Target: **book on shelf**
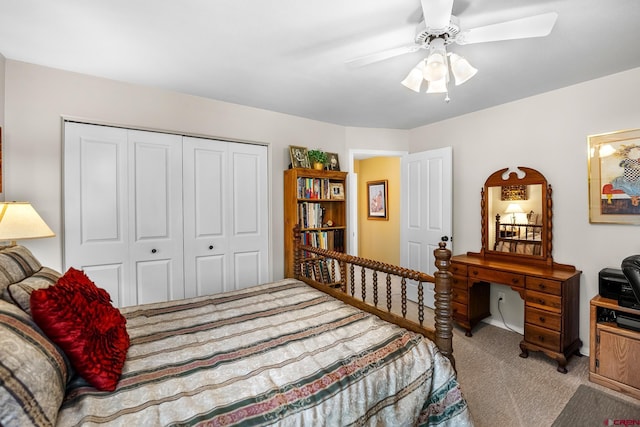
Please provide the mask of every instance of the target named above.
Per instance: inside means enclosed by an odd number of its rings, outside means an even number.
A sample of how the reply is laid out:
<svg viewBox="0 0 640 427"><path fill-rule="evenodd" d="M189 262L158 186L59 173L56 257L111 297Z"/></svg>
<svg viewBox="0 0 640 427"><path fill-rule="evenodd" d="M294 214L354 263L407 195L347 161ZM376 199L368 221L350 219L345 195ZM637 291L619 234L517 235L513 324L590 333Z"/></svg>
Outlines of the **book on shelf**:
<svg viewBox="0 0 640 427"><path fill-rule="evenodd" d="M299 177L297 180L297 195L299 199L331 199L330 186L330 180L326 178L311 178Z"/></svg>

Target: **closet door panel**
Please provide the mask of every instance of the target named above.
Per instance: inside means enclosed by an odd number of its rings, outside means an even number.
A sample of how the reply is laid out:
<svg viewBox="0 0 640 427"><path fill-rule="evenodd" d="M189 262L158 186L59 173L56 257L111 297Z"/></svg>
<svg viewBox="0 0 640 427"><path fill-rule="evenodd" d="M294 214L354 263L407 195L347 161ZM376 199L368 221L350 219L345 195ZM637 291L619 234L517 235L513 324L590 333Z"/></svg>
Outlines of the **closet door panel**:
<svg viewBox="0 0 640 427"><path fill-rule="evenodd" d="M130 166L129 193L130 203L129 222L132 228L131 257L135 266L131 276L136 277L136 287L131 287L132 296L136 304L153 301L184 298L183 259L182 200L182 137L175 135L138 131L129 131L129 150Z"/></svg>
<svg viewBox="0 0 640 427"><path fill-rule="evenodd" d="M96 285L107 290L116 304L121 305L129 303L127 291L128 277L126 273L130 269L129 254L128 202L126 185L128 164L127 151L127 131L123 129L67 122L64 128L64 267L65 271L71 267L84 270Z"/></svg>
<svg viewBox="0 0 640 427"><path fill-rule="evenodd" d="M234 272L234 288L240 289L251 285L268 281L268 261L269 225L268 183L266 166L267 162L267 148L263 146L234 143L229 143L229 152L232 182L231 189L230 217L232 221L230 241L230 270Z"/></svg>
<svg viewBox="0 0 640 427"><path fill-rule="evenodd" d="M228 185L228 142L189 137L184 137L183 143L184 207L184 231L185 283L187 296L201 295L220 292L231 289L227 255L229 235L229 224L227 208L229 196Z"/></svg>

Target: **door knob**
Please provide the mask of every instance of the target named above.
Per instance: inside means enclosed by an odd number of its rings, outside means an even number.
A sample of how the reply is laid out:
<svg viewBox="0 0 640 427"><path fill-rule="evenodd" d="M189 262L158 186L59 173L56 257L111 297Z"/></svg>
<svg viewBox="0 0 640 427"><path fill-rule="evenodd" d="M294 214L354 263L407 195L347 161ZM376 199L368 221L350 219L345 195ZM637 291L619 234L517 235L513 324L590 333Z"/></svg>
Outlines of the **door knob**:
<svg viewBox="0 0 640 427"><path fill-rule="evenodd" d="M157 248L156 250L155 248L151 250L151 253L155 254L156 252L157 254Z"/></svg>
<svg viewBox="0 0 640 427"><path fill-rule="evenodd" d="M446 242L449 240L448 236L442 236L441 239L441 241Z"/></svg>
<svg viewBox="0 0 640 427"><path fill-rule="evenodd" d="M215 247L213 245L209 245L208 249L211 250Z"/></svg>

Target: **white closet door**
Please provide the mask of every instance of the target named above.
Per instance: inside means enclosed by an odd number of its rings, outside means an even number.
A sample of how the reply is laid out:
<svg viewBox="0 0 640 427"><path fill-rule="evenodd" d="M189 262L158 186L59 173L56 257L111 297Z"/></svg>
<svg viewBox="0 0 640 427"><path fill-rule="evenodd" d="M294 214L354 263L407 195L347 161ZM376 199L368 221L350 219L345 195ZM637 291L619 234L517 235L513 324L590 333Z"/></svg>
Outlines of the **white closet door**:
<svg viewBox="0 0 640 427"><path fill-rule="evenodd" d="M184 267L186 296L204 295L217 293L233 289L229 268L228 243L229 237L228 230L229 218L227 206L229 198L228 183L228 142L189 137L184 137L183 142L184 214Z"/></svg>
<svg viewBox="0 0 640 427"><path fill-rule="evenodd" d="M229 174L231 181L231 200L229 205L231 222L229 247L230 267L235 288L239 289L268 281L269 243L269 203L267 161L267 148L263 146L234 143L229 143Z"/></svg>
<svg viewBox="0 0 640 427"><path fill-rule="evenodd" d="M84 270L95 283L108 291L115 305L120 306L130 304L128 288L130 264L129 257L128 203L127 190L127 130L118 128L66 122L64 138L64 246L65 270L71 267Z"/></svg>
<svg viewBox="0 0 640 427"><path fill-rule="evenodd" d="M131 240L130 253L136 286L130 287L132 293L129 298L136 304L140 304L184 298L183 259L182 196L182 136L176 135L130 130L128 143L129 151L129 221L131 229Z"/></svg>

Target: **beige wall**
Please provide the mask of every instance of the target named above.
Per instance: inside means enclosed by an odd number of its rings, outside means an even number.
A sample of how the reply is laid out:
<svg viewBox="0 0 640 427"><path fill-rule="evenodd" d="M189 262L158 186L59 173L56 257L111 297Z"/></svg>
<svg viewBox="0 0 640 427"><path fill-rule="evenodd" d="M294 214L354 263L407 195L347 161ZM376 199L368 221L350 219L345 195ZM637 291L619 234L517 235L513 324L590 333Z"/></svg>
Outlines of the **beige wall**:
<svg viewBox="0 0 640 427"><path fill-rule="evenodd" d="M8 200L30 200L57 235L55 238L23 242L34 251L43 263L57 269L62 269L62 139L62 116L83 118L90 121L237 140L251 141L268 144L271 187L271 253L273 278L280 278L283 274L283 200L282 195L283 171L289 164L288 145L297 145L323 148L328 151L338 153L340 159L346 159L344 127L277 113L136 85L53 69L7 59L5 70L6 101L4 135L6 196Z"/></svg>
<svg viewBox="0 0 640 427"><path fill-rule="evenodd" d="M400 204L400 157L376 157L357 161L358 185L358 239L359 256L397 265L400 264L400 214L399 210ZM368 200L367 181L388 180L388 221L368 219Z"/></svg>
<svg viewBox="0 0 640 427"><path fill-rule="evenodd" d="M526 166L536 169L546 176L553 189L553 255L557 262L571 264L582 270L580 300L580 335L584 344L581 352L589 353L589 300L598 293L598 270L607 267L620 268L620 263L625 256L640 253L640 230L639 226L594 224L589 223L588 206L587 135L640 127L640 67L626 72L613 75L481 111L431 125L413 129L410 133L410 151L415 152L446 146L453 146L454 200L454 252L478 251L480 247L480 191L486 178L493 172L504 167ZM495 303L497 290L506 292L506 302L502 311L508 324L522 329L523 303L517 294L505 286L493 285L492 290L492 323L503 326Z"/></svg>

